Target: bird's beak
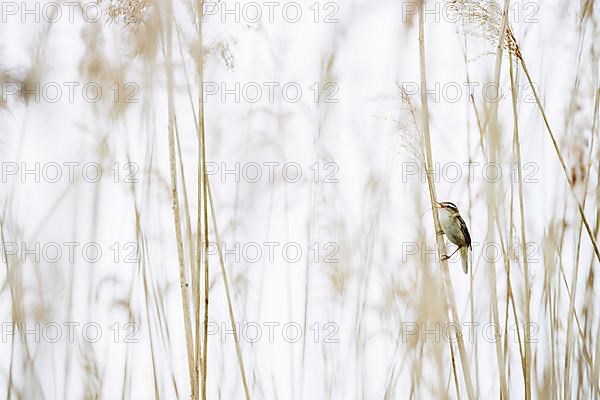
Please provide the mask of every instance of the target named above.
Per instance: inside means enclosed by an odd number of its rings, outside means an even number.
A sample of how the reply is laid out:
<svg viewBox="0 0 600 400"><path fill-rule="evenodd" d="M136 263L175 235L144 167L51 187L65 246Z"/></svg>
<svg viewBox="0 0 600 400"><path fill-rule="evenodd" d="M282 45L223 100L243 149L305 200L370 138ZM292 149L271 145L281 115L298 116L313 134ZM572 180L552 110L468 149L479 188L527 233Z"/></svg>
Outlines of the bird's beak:
<svg viewBox="0 0 600 400"><path fill-rule="evenodd" d="M443 206L439 203L438 203L434 206L437 208L443 208Z"/></svg>

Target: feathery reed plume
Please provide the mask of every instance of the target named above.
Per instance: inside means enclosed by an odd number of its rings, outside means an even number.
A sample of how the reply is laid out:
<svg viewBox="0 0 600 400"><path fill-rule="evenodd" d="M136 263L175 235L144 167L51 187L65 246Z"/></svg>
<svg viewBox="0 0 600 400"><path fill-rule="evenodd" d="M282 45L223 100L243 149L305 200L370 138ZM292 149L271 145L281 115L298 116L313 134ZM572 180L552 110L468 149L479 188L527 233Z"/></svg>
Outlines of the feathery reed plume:
<svg viewBox="0 0 600 400"><path fill-rule="evenodd" d="M409 116L409 125L404 122L407 118L400 117L397 122L397 126L400 132L400 147L408 153L411 157L425 165L424 145L422 136L418 126L416 113L417 113L416 107L412 101L411 97L407 92L405 88L400 85L398 85L400 92L402 104L406 104L406 108L400 111L408 112Z"/></svg>
<svg viewBox="0 0 600 400"><path fill-rule="evenodd" d="M150 9L153 5L151 0L98 0L98 4L106 7L106 14L109 20L113 22L123 22L128 25L135 25L139 24L146 19L146 17Z"/></svg>

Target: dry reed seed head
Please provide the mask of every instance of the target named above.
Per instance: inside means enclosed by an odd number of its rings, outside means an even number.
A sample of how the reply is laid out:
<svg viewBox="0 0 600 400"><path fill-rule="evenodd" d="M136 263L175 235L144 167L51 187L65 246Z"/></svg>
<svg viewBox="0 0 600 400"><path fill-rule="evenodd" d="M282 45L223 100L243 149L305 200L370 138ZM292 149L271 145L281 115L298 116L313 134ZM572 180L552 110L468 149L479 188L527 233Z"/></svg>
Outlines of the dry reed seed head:
<svg viewBox="0 0 600 400"><path fill-rule="evenodd" d="M231 50L228 42L220 42L218 45L218 53L222 61L226 67L226 68L230 70L234 68L235 66L235 62L233 54Z"/></svg>
<svg viewBox="0 0 600 400"><path fill-rule="evenodd" d="M343 298L346 292L351 275L350 271L347 265L339 261L337 262L328 264L327 269L329 280L331 285L334 290L334 294L339 298Z"/></svg>
<svg viewBox="0 0 600 400"><path fill-rule="evenodd" d="M103 93L110 92L114 85L118 85L120 94L116 100L110 96L102 96L99 102L94 104L100 108L94 111L103 110L114 120L120 118L134 102L127 94L138 92L140 84L136 81L128 81L129 71L132 65L127 58L113 60L108 57L105 47L105 31L100 24L88 24L82 30L81 35L84 45L84 54L79 63L79 73L87 80L100 85ZM137 33L128 30L116 31L117 40L122 39L124 43L126 38ZM138 50L134 49L133 54Z"/></svg>
<svg viewBox="0 0 600 400"><path fill-rule="evenodd" d="M204 47L201 37L195 36L188 40L187 41L187 49L193 61L196 68L196 72L199 74L203 71L204 61L208 53L208 49Z"/></svg>
<svg viewBox="0 0 600 400"><path fill-rule="evenodd" d="M81 357L80 361L83 368L86 371L84 385L84 399L97 399L102 397L102 378L98 368L97 359L93 346L87 340L80 344L80 349L79 353Z"/></svg>
<svg viewBox="0 0 600 400"><path fill-rule="evenodd" d="M17 88L15 94L17 97L21 95L21 89L23 81L21 81L13 72L4 69L0 67L0 82L13 82L17 83ZM5 86L0 84L0 108L8 108L8 102L6 101L8 97L4 92Z"/></svg>
<svg viewBox="0 0 600 400"><path fill-rule="evenodd" d="M208 46L204 46L200 38L196 36L188 41L188 50L196 67L196 72L199 73L203 71L205 63L209 58L211 58L223 64L227 70L233 70L235 67L235 58L232 49L236 44L236 40L230 37L217 41L215 41Z"/></svg>
<svg viewBox="0 0 600 400"><path fill-rule="evenodd" d="M587 151L586 150L586 140L580 136L576 136L574 141L572 145L572 152L573 156L571 157L572 161L570 169L570 179L573 186L578 186L583 188L585 184L586 179L587 175L586 161L585 160Z"/></svg>
<svg viewBox="0 0 600 400"><path fill-rule="evenodd" d="M105 5L109 22L113 23L117 23L121 22L127 25L133 26L138 25L144 21L150 12L153 5L152 0L97 0L99 5Z"/></svg>
<svg viewBox="0 0 600 400"><path fill-rule="evenodd" d="M462 24L461 26L464 32L470 36L482 38L488 42L493 46L497 45L500 35L500 31L502 23L502 10L495 1L475 0L451 0L447 3L451 13L453 13L455 19L460 19ZM518 43L509 24L507 23L504 48L520 60L522 57Z"/></svg>
<svg viewBox="0 0 600 400"><path fill-rule="evenodd" d="M420 279L419 286L418 286L415 321L426 324L434 324L438 323L442 326L447 323L447 318L445 297L439 294L444 292L441 281L431 269L429 265L426 265L421 268L422 273ZM420 342L423 338L419 335L412 335L417 337ZM440 344L446 344L442 340Z"/></svg>
<svg viewBox="0 0 600 400"><path fill-rule="evenodd" d="M36 97L35 91L30 89L37 87L36 86L42 79L46 70L46 64L43 58L43 53L36 53L36 49L31 49L31 64L27 67L21 68L17 71L3 70L0 69L0 82L7 82L16 83L17 89L15 96L7 96L10 98L23 98L26 104L28 104L32 98ZM3 90L4 85L0 85L0 108L7 106L3 101L2 88ZM24 88L29 90L22 91Z"/></svg>
<svg viewBox="0 0 600 400"><path fill-rule="evenodd" d="M516 57L517 59L522 60L522 55L517 41L515 37L511 27L510 24L507 24L506 41L506 48L510 51L512 55Z"/></svg>
<svg viewBox="0 0 600 400"><path fill-rule="evenodd" d="M130 45L133 56L141 56L146 62L154 61L158 53L161 31L160 26L161 22L158 7L150 7L147 11L144 20L137 24L127 25L131 28L125 32L127 36L125 42Z"/></svg>
<svg viewBox="0 0 600 400"><path fill-rule="evenodd" d="M554 219L549 223L548 230L544 236L542 250L543 248L543 262L544 284L542 287L542 295L545 301L547 301L551 295L556 283L556 274L559 269L559 262L556 245L560 237L560 233L563 229L563 225L562 221Z"/></svg>
<svg viewBox="0 0 600 400"><path fill-rule="evenodd" d="M84 54L81 58L79 65L79 71L83 77L92 81L95 81L102 78L106 73L106 66L108 65L108 61L104 54L104 46L105 40L102 27L100 24L86 24L82 30L81 35L85 50Z"/></svg>
<svg viewBox="0 0 600 400"><path fill-rule="evenodd" d="M405 22L407 26L408 29L412 28L412 27L418 19L419 18L418 13L407 13L405 16ZM417 2L416 6L420 9L421 8L424 1L425 0L413 0L409 2L414 5ZM404 0L402 1L406 1L408 0Z"/></svg>
<svg viewBox="0 0 600 400"><path fill-rule="evenodd" d="M404 150L414 159L425 164L424 145L421 132L419 128L417 120L417 110L410 96L402 86L397 82L397 87L399 88L401 99L401 112L403 113L397 121L397 126L400 133L400 147Z"/></svg>
<svg viewBox="0 0 600 400"><path fill-rule="evenodd" d="M234 69L235 65L235 59L230 47L230 43L235 44L235 41L231 40L225 40L216 42L209 48L208 53L209 56L213 56L217 59L221 61L228 70Z"/></svg>
<svg viewBox="0 0 600 400"><path fill-rule="evenodd" d="M19 258L19 257L15 255L13 256L9 256L8 263L11 267L8 271L6 279L6 287L10 288L12 297L11 312L11 317L13 322L18 325L25 322L25 308L23 302L26 296L26 291L23 282L23 276Z"/></svg>
<svg viewBox="0 0 600 400"><path fill-rule="evenodd" d="M159 48L159 42L161 29L161 25L160 13L162 4L154 0L98 0L98 4L105 7L108 24L123 24L127 28L117 33L123 36L120 41L130 47L132 56L141 56L147 61L155 59ZM94 24L100 27L102 24Z"/></svg>

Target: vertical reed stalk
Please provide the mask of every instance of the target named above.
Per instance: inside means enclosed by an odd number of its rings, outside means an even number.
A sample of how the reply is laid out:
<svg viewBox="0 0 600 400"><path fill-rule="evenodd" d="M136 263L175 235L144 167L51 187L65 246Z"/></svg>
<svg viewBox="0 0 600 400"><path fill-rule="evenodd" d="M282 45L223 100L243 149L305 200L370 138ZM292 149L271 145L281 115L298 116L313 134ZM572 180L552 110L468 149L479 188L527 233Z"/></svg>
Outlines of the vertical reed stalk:
<svg viewBox="0 0 600 400"><path fill-rule="evenodd" d="M188 363L188 369L193 400L198 399L196 380L194 378L194 347L192 335L190 307L188 293L188 285L185 268L185 260L183 244L183 237L181 227L181 222L177 184L177 162L175 144L175 135L174 131L175 121L174 96L173 90L174 86L174 81L172 65L172 28L171 24L173 17L172 0L166 2L167 9L165 20L164 34L166 35L166 56L165 65L167 81L168 111L168 133L172 203L173 208L177 250L180 278L180 285L182 300L184 326L186 342Z"/></svg>
<svg viewBox="0 0 600 400"><path fill-rule="evenodd" d="M228 307L228 311L233 333L235 343L236 353L240 370L244 392L246 400L250 400L250 392L248 387L244 364L242 355L237 327L229 285L228 273L224 263L224 258L221 252L222 244L217 224L216 213L212 192L209 181L207 181L207 187L211 210L211 215L215 237L219 251L219 258L221 271L223 278Z"/></svg>
<svg viewBox="0 0 600 400"><path fill-rule="evenodd" d="M506 31L509 4L511 0L505 0L503 11L499 37L496 52L496 56L493 82L499 94L499 85L502 61L503 49ZM500 135L498 131L497 115L498 107L497 101L491 106L490 118L488 126L488 160L494 165L496 161L497 145ZM486 205L487 211L487 240L494 241L493 215L496 210L496 188L493 182L488 182L487 187L487 191L488 201ZM503 350L500 340L495 342L496 352L499 375L501 395L504 400L508 399L508 388L507 384ZM497 296L495 263L490 260L488 271L490 280L492 316L496 327L499 327L499 317Z"/></svg>
<svg viewBox="0 0 600 400"><path fill-rule="evenodd" d="M206 400L207 368L208 332L209 297L209 288L210 284L209 277L208 246L208 232L207 209L207 189L206 184L207 180L206 165L205 141L204 114L201 121L202 143L202 160L203 168L202 177L203 207L204 233L204 305L203 334L202 370L202 379L203 399Z"/></svg>
<svg viewBox="0 0 600 400"><path fill-rule="evenodd" d="M545 125L562 168L571 192L577 204L579 213L593 247L597 259L600 263L600 250L582 206L574 191L573 183L571 179L565 162L547 117L537 91L535 87L523 57L519 57L520 62L524 72L532 89L533 94Z"/></svg>
<svg viewBox="0 0 600 400"><path fill-rule="evenodd" d="M531 399L530 373L531 353L530 338L527 333L529 330L531 318L530 313L530 294L529 267L526 250L527 246L525 223L523 184L521 153L517 106L516 80L514 76L512 55L509 51L509 68L511 84L513 119L514 145L517 165L518 189L520 217L521 252L523 257L525 292L525 321L524 346L525 350L524 359L524 367L523 371L524 375L525 395L526 399Z"/></svg>
<svg viewBox="0 0 600 400"><path fill-rule="evenodd" d="M202 166L202 202L204 233L203 237L204 251L204 308L203 333L202 372L202 399L206 400L207 396L207 362L208 340L209 293L210 281L209 282L208 237L208 179L206 167L206 147L205 124L204 102L203 93L203 62L199 72L200 74L201 89L200 108L201 116L199 120L201 137L199 142L201 147L201 156L200 158ZM200 1L200 9L203 10L203 1ZM202 19L198 22L202 28ZM200 191L200 187L197 189Z"/></svg>
<svg viewBox="0 0 600 400"><path fill-rule="evenodd" d="M209 301L210 278L209 273L208 247L209 243L208 228L208 197L206 163L205 109L204 104L204 53L202 50L197 63L199 90L197 127L198 145L197 153L198 157L197 176L198 191L197 198L197 225L196 262L195 269L200 274L202 259L204 266L204 312L202 324L202 351L200 351L199 335L196 331L197 349L195 360L196 382L201 373L201 395L203 400L207 398L207 367L208 333ZM202 49L203 40L204 0L199 0L196 4L196 25L199 43ZM200 293L195 293L196 317L197 329L199 329L200 315Z"/></svg>
<svg viewBox="0 0 600 400"><path fill-rule="evenodd" d="M460 323L446 256L446 252L444 244L443 235L438 215L436 190L433 174L433 163L429 123L428 103L426 95L426 76L425 53L424 22L423 1L419 5L419 51L422 118L423 131L425 144L426 164L426 172L431 204L433 210L432 214L436 236L437 248L440 259L441 268L446 295L447 303L450 307L453 323L460 327ZM469 400L475 399L468 364L468 362L461 329L455 329L461 362L467 393Z"/></svg>

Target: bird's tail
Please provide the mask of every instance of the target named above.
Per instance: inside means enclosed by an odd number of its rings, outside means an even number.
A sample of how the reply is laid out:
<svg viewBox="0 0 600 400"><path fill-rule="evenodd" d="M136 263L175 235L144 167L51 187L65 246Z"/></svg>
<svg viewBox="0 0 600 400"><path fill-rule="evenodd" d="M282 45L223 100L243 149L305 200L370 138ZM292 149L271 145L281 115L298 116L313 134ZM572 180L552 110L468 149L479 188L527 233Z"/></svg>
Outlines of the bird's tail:
<svg viewBox="0 0 600 400"><path fill-rule="evenodd" d="M463 272L468 273L469 252L469 247L467 246L463 246L465 247L460 248L460 255L463 267Z"/></svg>

